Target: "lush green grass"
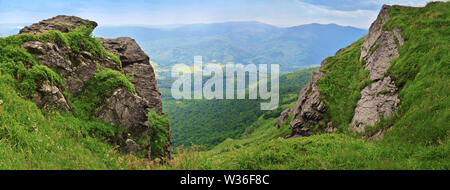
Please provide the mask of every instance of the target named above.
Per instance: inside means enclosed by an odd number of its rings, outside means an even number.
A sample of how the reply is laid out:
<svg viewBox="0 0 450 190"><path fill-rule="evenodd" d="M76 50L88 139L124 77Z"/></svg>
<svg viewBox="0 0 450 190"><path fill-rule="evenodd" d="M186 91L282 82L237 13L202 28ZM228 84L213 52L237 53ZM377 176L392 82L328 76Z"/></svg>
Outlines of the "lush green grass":
<svg viewBox="0 0 450 190"><path fill-rule="evenodd" d="M44 113L37 108L35 104L18 96L13 86L15 79L11 76L2 74L0 77L0 169L124 169L135 167L127 164L138 159L118 153L112 145L108 144L102 136L96 136L88 131L92 128L98 128L101 123L92 121L90 122L79 119L67 113Z"/></svg>
<svg viewBox="0 0 450 190"><path fill-rule="evenodd" d="M0 39L0 130L0 168L5 169L198 169L446 169L450 169L450 144L448 137L450 129L449 90L449 25L450 3L439 3L433 2L422 8L394 8L389 11L391 18L385 26L385 30L400 28L406 41L400 48L400 57L393 60L388 72L400 89L399 93L401 102L398 112L391 117L383 119L376 127L389 128L381 141L372 141L350 134L347 130L361 89L369 83L363 64L358 61L362 39L356 42L340 55L328 58L328 62L323 70L326 74L319 82L319 88L328 109L323 123L330 121L340 129L337 134L319 134L308 137L289 139L278 139L289 133L288 119L279 130L275 128L276 119L270 114L260 114L240 137L229 138L208 151L195 146L179 150L174 160L163 164L147 161L118 153L112 145L107 143L108 135L114 134L114 127L88 118L76 117L69 113L48 112L39 110L34 103L25 99L35 88L35 80L45 78L59 85L65 84L56 73L44 67L21 47L21 43L30 39L49 40L54 42L78 47L85 43L69 43L73 39L57 32L51 32L40 35L22 35ZM101 96L118 87L124 87L134 91L125 75L108 70L101 70L88 84L83 96L92 98L93 103L97 102L94 96ZM167 118L156 118L155 123L150 125L163 132L152 136L157 144L164 133L161 123L167 123ZM294 106L298 90L289 94L280 109ZM101 82L109 84L99 89L94 83ZM87 113L93 111L92 107L82 108ZM96 47L94 43L83 48Z"/></svg>
<svg viewBox="0 0 450 190"><path fill-rule="evenodd" d="M327 135L323 134L303 138L287 139L276 139L262 143L252 143L247 146L241 148L237 147L229 151L219 150L220 151L212 150L207 152L185 151L178 155L170 165L153 165L149 168L156 169L222 169L226 170L231 169L253 169L257 170L262 169L450 169L450 159L448 155L448 151L450 144L447 140L442 146L419 147L405 146L387 146L383 143L375 142L368 142L362 139L348 136L343 134L337 134Z"/></svg>
<svg viewBox="0 0 450 190"><path fill-rule="evenodd" d="M325 66L321 71L326 73L318 82L319 90L323 97L323 101L327 107L327 111L324 115L324 120L320 123L325 126L328 122L332 122L333 126L338 127L338 130L342 132L347 130L350 122L353 116L357 101L361 97L360 92L366 85L370 84L370 80L368 77L369 72L365 70L363 64L359 62L359 58L361 46L364 41L364 38L362 38L351 45L339 55L327 58L327 62Z"/></svg>
<svg viewBox="0 0 450 190"><path fill-rule="evenodd" d="M351 134L348 129L357 101L360 97L360 90L370 83L367 76L368 72L364 70L363 63L359 62L360 48L362 39L354 43L338 56L329 57L326 66L322 69L326 74L319 81L319 88L328 109L322 125L330 121L340 129L337 134L319 134L308 137L289 139L277 139L289 130L286 122L278 132L275 128L275 119L266 119L262 117L249 128L252 133L239 139L228 139L209 151L200 151L187 149L180 152L170 165L152 165L151 168L164 169L446 169L450 169L450 143L448 137L450 129L450 102L447 96L450 94L449 67L450 2L431 2L424 8L395 8L388 10L391 18L383 28L388 31L396 27L402 29L402 35L406 40L405 44L399 48L400 56L392 61L388 73L400 88L399 92L401 103L398 112L391 117L382 119L375 127L387 129L382 140L372 141Z"/></svg>
<svg viewBox="0 0 450 190"><path fill-rule="evenodd" d="M96 73L85 85L82 92L72 99L75 110L76 115L81 118L88 120L93 118L93 115L95 111L99 106L107 95L113 92L115 89L122 88L126 89L135 94L135 89L133 85L125 75L121 72L109 69L102 69Z"/></svg>
<svg viewBox="0 0 450 190"><path fill-rule="evenodd" d="M28 99L36 91L38 81L47 80L64 89L65 82L58 73L40 63L22 47L23 42L31 41L52 42L60 46L69 46L73 51L71 56L76 56L82 51L90 52L99 61L110 58L119 63L118 58L108 53L95 38L90 35L91 29L82 27L68 33L63 33L55 31L50 31L39 35L25 34L0 38L0 169L130 169L142 166L144 161L118 152L112 144L108 143L109 139L115 135L120 128L96 120L87 115L94 110L100 98L111 92L115 88L123 87L134 93L134 88L126 76L119 72L106 69L101 69L86 85L85 91L79 95L72 97L65 93L67 97L74 102L76 114L55 110L39 110L35 104Z"/></svg>
<svg viewBox="0 0 450 190"><path fill-rule="evenodd" d="M437 145L445 143L447 141L450 129L450 101L449 97L450 91L450 58L449 54L450 34L450 2L433 2L422 8L395 8L388 10L391 18L385 25L384 29L388 30L397 27L403 31L402 35L406 40L405 44L399 48L400 56L392 61L392 64L388 71L389 75L393 76L396 84L402 87L399 93L401 101L401 105L398 112L393 120L390 124L393 124L392 130L386 135L385 141L390 142L396 142L409 144L432 145Z"/></svg>

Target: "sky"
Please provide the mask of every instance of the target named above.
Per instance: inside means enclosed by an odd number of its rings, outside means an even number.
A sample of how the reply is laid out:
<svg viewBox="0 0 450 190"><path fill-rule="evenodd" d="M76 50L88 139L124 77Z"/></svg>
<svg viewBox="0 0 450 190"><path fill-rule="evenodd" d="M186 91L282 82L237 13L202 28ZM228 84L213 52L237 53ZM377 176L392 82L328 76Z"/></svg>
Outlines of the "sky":
<svg viewBox="0 0 450 190"><path fill-rule="evenodd" d="M294 26L312 23L328 24L333 23L345 26L351 26L361 28L368 28L377 15L382 4L396 4L414 6L423 6L430 0L145 0L63 0L0 0L0 23L34 23L60 14L77 16L95 21L104 26L113 25L173 25L228 22L233 21L255 21L278 26Z"/></svg>

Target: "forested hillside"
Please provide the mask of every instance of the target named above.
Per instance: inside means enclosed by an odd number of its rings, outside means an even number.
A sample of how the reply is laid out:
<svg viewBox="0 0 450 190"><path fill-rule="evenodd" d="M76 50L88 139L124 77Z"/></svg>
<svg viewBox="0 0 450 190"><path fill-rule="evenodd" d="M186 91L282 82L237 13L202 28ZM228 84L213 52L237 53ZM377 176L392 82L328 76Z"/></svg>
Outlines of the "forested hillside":
<svg viewBox="0 0 450 190"><path fill-rule="evenodd" d="M250 128L252 133L236 139L228 139L209 151L187 150L179 154L170 165L155 165L154 168L175 169L446 169L450 169L450 143L448 138L450 126L449 74L449 50L450 2L431 2L425 7L384 6L378 18L372 26L368 35L349 46L338 51L337 55L328 58L323 63L320 70L314 73L309 83L303 89L298 102L289 118L285 120L279 130L275 128L276 119L260 117ZM392 98L397 92L400 102L396 110L388 117L384 117L385 112L373 118L378 120L374 125L355 121L355 117L359 112L365 96L374 95L377 101L381 98ZM394 58L381 68L387 69L385 73L378 73L369 64L386 63L386 55ZM390 78L397 88L374 88L381 82ZM312 99L323 101L324 109L317 104L307 104ZM295 119L305 113L316 114L320 112L318 117L305 116L301 119ZM281 139L292 132L297 138ZM380 90L374 94L366 93L372 89ZM372 59L374 55L379 55L379 59Z"/></svg>
<svg viewBox="0 0 450 190"><path fill-rule="evenodd" d="M163 108L169 115L171 122L174 147L177 147L183 144L187 146L191 144L201 145L207 148L213 147L228 138L236 138L241 137L246 129L262 115L266 118L277 118L284 108L286 104L291 104L297 100L298 92L307 82L311 74L316 68L312 68L291 73L280 75L280 107L272 111L260 111L260 103L265 100L248 100L250 99L239 100L176 100L170 97L163 96ZM170 85L159 85L162 92L170 93Z"/></svg>

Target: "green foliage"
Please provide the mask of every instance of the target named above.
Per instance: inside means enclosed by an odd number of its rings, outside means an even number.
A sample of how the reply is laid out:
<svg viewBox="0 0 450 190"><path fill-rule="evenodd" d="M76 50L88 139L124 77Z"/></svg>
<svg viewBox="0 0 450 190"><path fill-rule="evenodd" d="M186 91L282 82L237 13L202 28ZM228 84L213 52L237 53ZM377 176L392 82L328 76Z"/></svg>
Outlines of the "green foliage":
<svg viewBox="0 0 450 190"><path fill-rule="evenodd" d="M346 130L353 116L357 101L361 97L360 90L370 83L370 79L368 77L368 71L364 69L363 64L359 60L360 50L361 46L364 41L364 38L362 38L351 45L339 55L327 58L327 62L322 70L325 74L318 82L319 91L322 95L324 103L327 107L327 111L324 116L325 123L331 122L342 131Z"/></svg>
<svg viewBox="0 0 450 190"><path fill-rule="evenodd" d="M157 158L164 157L166 153L167 145L169 143L168 140L170 127L170 123L168 118L167 115L159 115L152 109L150 109L148 114L149 132L150 132L149 137L151 152L151 154L150 154L152 158Z"/></svg>
<svg viewBox="0 0 450 190"><path fill-rule="evenodd" d="M133 93L135 93L135 89L133 85L125 75L121 72L109 69L102 69L94 75L83 87L83 91L76 96L72 100L75 110L76 115L81 118L88 120L91 119L94 112L98 107L105 97L116 89L120 88L124 88L128 90Z"/></svg>
<svg viewBox="0 0 450 190"><path fill-rule="evenodd" d="M113 54L106 51L102 45L96 38L92 36L92 28L84 26L82 26L71 30L71 32L63 34L66 39L67 43L66 43L71 49L75 54L79 54L83 51L86 51L90 53L94 56L100 59L104 60L108 58L110 58L116 63L120 65L121 65L121 62L119 58Z"/></svg>
<svg viewBox="0 0 450 190"><path fill-rule="evenodd" d="M362 88L370 84L368 73L359 61L360 49L362 39L354 43L339 55L328 58L324 69L325 75L319 81L319 88L328 109L322 124L332 121L334 126L338 126L341 133L333 134L322 134L292 139L278 139L277 135L271 136L274 132L275 119L262 117L248 128L248 135L235 139L228 139L209 151L196 151L188 150L180 151L171 165L157 165L156 169L330 169L450 169L450 143L448 138L450 127L449 75L449 50L450 2L431 2L425 8L394 7L389 10L390 18L383 28L388 31L396 27L401 29L405 44L399 47L400 56L392 61L388 73L400 88L399 92L401 103L398 112L389 117L381 119L376 125L367 127L366 136L371 136L381 129L385 131L383 140L368 140L346 133ZM280 131L287 127L285 123Z"/></svg>
<svg viewBox="0 0 450 190"><path fill-rule="evenodd" d="M92 30L87 27L82 27L67 33L62 33L58 31L51 31L40 34L21 34L0 39L0 158L0 169L126 169L135 168L136 166L130 166L130 162L140 161L133 156L120 154L107 141L112 139L118 134L123 133L123 129L119 126L113 126L93 119L91 115L100 99L115 88L123 87L134 93L134 88L126 76L119 72L106 69L100 70L86 85L85 91L79 96L74 97L65 90L64 95L71 100L75 99L75 112L81 117L76 117L69 113L50 112L39 110L36 105L27 99L36 91L37 83L47 80L60 87L64 87L65 82L57 72L43 65L22 47L23 43L30 41L50 42L56 44L60 47L67 46L72 49L72 56L78 56L83 51L91 53L95 59L101 61L110 58L120 65L120 60L115 56L107 52L103 47L91 34Z"/></svg>
<svg viewBox="0 0 450 190"><path fill-rule="evenodd" d="M21 34L4 38L0 38L0 71L14 76L17 80L15 81L19 93L24 96L30 96L35 91L36 87L35 82L43 79L47 79L53 83L61 86L65 83L58 74L45 66L39 64L39 62L29 53L22 47L22 44L29 41L51 42L56 44L60 47L66 46L71 48L74 55L78 55L83 51L89 52L98 59L104 60L109 58L121 66L121 63L118 57L106 51L99 41L91 35L92 29L83 25L82 27L75 29L68 33L64 33L57 31L50 31L40 34Z"/></svg>
<svg viewBox="0 0 450 190"><path fill-rule="evenodd" d="M170 84L167 80L159 81L161 90L163 97L163 109L168 113L172 125L174 146L197 144L209 149L225 140L229 138L238 138L242 136L248 127L258 120L261 115L266 119L273 118L277 118L283 110L289 107L287 105L296 101L300 90L308 81L312 73L317 67L290 73L284 74L280 76L280 105L278 109L271 111L261 111L260 106L261 100L184 100L180 101L165 97L170 95Z"/></svg>
<svg viewBox="0 0 450 190"><path fill-rule="evenodd" d="M450 101L448 96L450 93L450 72L449 68L450 58L449 54L450 34L450 2L432 2L423 8L401 8L395 7L389 10L390 18L383 28L386 30L390 30L396 27L402 31L402 37L406 40L403 46L399 47L400 58L394 59L387 73L394 79L396 84L402 88L399 93L401 102L396 118L391 131L386 134L385 140L392 143L395 142L413 144L435 145L444 143L448 137L450 129L450 111L449 113Z"/></svg>
<svg viewBox="0 0 450 190"><path fill-rule="evenodd" d="M99 123L93 122L87 122L75 117L70 114L42 113L33 102L24 99L18 96L14 87L15 80L13 76L6 74L0 74L0 108L0 168L3 169L132 169L128 163L136 159L131 156L122 155L100 137L90 135L86 129L92 127L97 127Z"/></svg>
<svg viewBox="0 0 450 190"><path fill-rule="evenodd" d="M439 146L422 147L386 145L378 142L372 142L342 134L322 134L303 138L285 139L274 139L270 141L260 142L250 142L242 147L236 146L228 150L218 150L214 149L206 152L188 151L177 151L182 153L176 156L173 162L169 165L156 165L151 169L184 169L191 170L204 169L227 170L281 170L285 169L306 170L311 169L332 170L377 169L441 169L446 170L450 169L450 158L448 152L450 145L448 140Z"/></svg>

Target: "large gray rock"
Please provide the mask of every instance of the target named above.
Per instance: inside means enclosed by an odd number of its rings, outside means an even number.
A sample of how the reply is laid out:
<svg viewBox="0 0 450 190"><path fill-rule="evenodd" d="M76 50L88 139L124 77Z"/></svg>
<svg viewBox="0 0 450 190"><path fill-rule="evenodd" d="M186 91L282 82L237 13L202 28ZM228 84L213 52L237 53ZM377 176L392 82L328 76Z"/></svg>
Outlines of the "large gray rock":
<svg viewBox="0 0 450 190"><path fill-rule="evenodd" d="M385 73L389 67L392 59L399 56L397 45L395 41L393 32L389 31L384 31L379 37L377 41L371 46L372 50L368 56L365 65L365 69L370 71L370 79L374 81L382 79L384 77ZM377 48L374 50L372 49Z"/></svg>
<svg viewBox="0 0 450 190"><path fill-rule="evenodd" d="M105 98L104 103L96 112L96 117L104 121L113 125L121 125L127 129L130 134L136 135L145 134L148 127L148 111L149 105L147 101L143 98L139 96L132 93L126 89L120 88L113 92L110 96Z"/></svg>
<svg viewBox="0 0 450 190"><path fill-rule="evenodd" d="M32 26L27 26L21 29L19 33L20 34L26 33L37 34L52 30L55 30L63 32L69 32L70 29L73 29L81 26L85 26L89 27L93 29L98 25L96 22L84 19L78 18L80 17L62 15L58 15L58 16L48 19L39 22L31 25Z"/></svg>
<svg viewBox="0 0 450 190"><path fill-rule="evenodd" d="M30 53L38 59L40 63L58 72L65 82L65 86L55 86L47 81L39 82L37 92L33 94L32 99L42 109L53 108L63 110L71 110L62 92L67 89L74 97L81 92L85 83L91 79L100 68L107 68L119 71L132 76L132 82L136 90L135 94L123 88L118 89L102 98L101 104L97 109L95 113L95 117L110 124L125 127L133 138L139 138L144 135L148 135L148 109L154 109L158 114L162 114L162 106L161 95L157 87L156 77L148 56L133 39L124 37L115 39L98 39L102 43L106 50L118 56L123 64L123 68L110 58L100 59L88 52L82 51L79 53L75 53L68 47L60 47L54 43L44 43L37 41L30 41L23 44L23 47ZM57 30L63 32L69 32L71 28L76 28L83 25L94 28L98 25L95 22L71 16L58 16L23 28L20 33L26 33L37 34L52 30ZM126 152L134 153L139 150L144 150L149 147L136 147L129 137L122 137L123 141L129 139L124 148ZM168 138L169 144L166 146L169 159L172 151L170 133Z"/></svg>
<svg viewBox="0 0 450 190"><path fill-rule="evenodd" d="M368 125L375 125L381 119L380 116L381 114L385 118L387 118L395 112L400 102L400 100L397 93L398 89L392 81L390 77L386 77L382 80L379 80L364 88L361 92L361 99L357 101L357 106L355 109L355 113L351 123L351 128L359 132L364 131L364 127Z"/></svg>
<svg viewBox="0 0 450 190"><path fill-rule="evenodd" d="M131 82L133 83L137 94L133 96L132 94L124 92L123 90L117 91L106 101L105 106L99 112L97 117L111 123L120 123L129 130L134 138L138 138L142 135L148 134L148 113L147 109L153 109L157 113L161 115L165 113L162 112L162 105L161 94L158 89L155 72L146 53L143 51L134 39L126 37L121 37L114 39L109 39L97 38L102 44L108 52L112 53L119 57L122 63L123 71L126 74L132 76ZM170 158L172 152L171 131L169 127L168 142L169 142L165 148L167 154L167 158ZM150 147L140 147L140 150L150 150ZM138 108L133 110L127 108ZM151 156L149 152L149 157Z"/></svg>
<svg viewBox="0 0 450 190"><path fill-rule="evenodd" d="M150 103L150 108L155 110L158 114L162 114L162 104L161 95L158 89L157 84L155 73L153 68L150 63L149 57L142 50L136 42L136 41L130 38L124 37L113 39L109 39L97 38L102 43L106 50L118 56L122 63L124 73L127 74L132 75L131 81L134 85L138 95L146 99Z"/></svg>
<svg viewBox="0 0 450 190"><path fill-rule="evenodd" d="M292 137L306 136L310 135L310 127L318 123L322 118L322 114L326 111L326 107L321 99L321 96L318 90L317 81L325 74L319 71L314 71L308 83L301 91L296 105L293 109L293 117L290 123L292 134L287 138Z"/></svg>
<svg viewBox="0 0 450 190"><path fill-rule="evenodd" d="M398 47L406 42L402 37L400 29L395 28L391 31L384 31L383 26L389 19L388 9L394 6L383 5L383 6L377 18L372 24L366 37L361 47L360 61L365 63L364 68L369 71L369 77L373 82L361 90L361 99L358 100L354 115L350 124L350 129L355 131L362 132L367 125L374 125L380 121L381 117L387 118L396 112L400 101L398 94L398 88L392 80L386 73L391 63L392 59L399 56ZM326 106L321 99L321 95L318 90L317 81L325 74L319 71L313 73L309 82L301 91L296 105L289 114L294 114L290 124L292 132L288 137L293 137L306 136L311 134L310 127L318 124L322 117L323 113L326 112ZM324 130L327 134L336 131L336 127L329 121ZM278 121L277 126L288 116L287 113L281 115ZM379 131L372 139L382 138L384 131ZM335 55L342 53L347 48L342 48ZM326 63L326 59L321 64L321 70Z"/></svg>
<svg viewBox="0 0 450 190"><path fill-rule="evenodd" d="M280 116L277 121L276 125L277 129L280 129L281 125L288 119L291 113L291 109L287 108L289 109L286 109L282 112L281 112Z"/></svg>
<svg viewBox="0 0 450 190"><path fill-rule="evenodd" d="M154 109L158 114L162 114L162 105L161 94L158 89L157 84L156 78L153 67L151 65L136 63L135 64L129 65L123 68L125 74L130 74L133 76L131 81L135 86L136 91L138 95L146 99L149 104L149 108Z"/></svg>
<svg viewBox="0 0 450 190"><path fill-rule="evenodd" d="M326 73L319 71L324 68L327 62L327 58L321 62L321 68L318 70L313 72L309 81L306 86L301 89L297 103L295 107L291 109L289 114L293 114L293 117L290 123L291 129L291 134L285 138L292 138L306 136L311 135L311 127L319 123L323 118L323 114L327 109L323 101L322 100L322 96L319 91L317 84L318 80ZM336 130L329 122L326 129L328 133L332 133ZM339 55L347 49L347 47L338 50L334 55ZM279 120L283 120L284 115L281 115Z"/></svg>
<svg viewBox="0 0 450 190"><path fill-rule="evenodd" d="M102 68L108 68L120 71L120 65L117 64L109 58L103 59L94 58L89 52L83 52L79 55L73 54L71 49L68 47L60 47L53 43L44 43L37 41L24 42L23 46L26 50L37 58L41 64L46 66L58 72L66 82L66 86L69 92L74 95L80 92L85 84L97 71L99 66Z"/></svg>
<svg viewBox="0 0 450 190"><path fill-rule="evenodd" d="M365 69L369 71L369 76L373 83L365 87L361 92L361 99L357 101L357 106L355 109L355 113L350 124L351 129L358 132L363 132L366 126L371 125L373 126L381 120L381 116L387 118L397 111L397 108L400 102L398 95L398 89L390 77L386 73L391 64L392 59L399 56L398 46L404 44L404 40L401 35L401 31L397 28L395 28L391 31L383 31L383 25L389 20L388 10L390 6L384 5L376 21L371 26L361 49L360 61L365 61Z"/></svg>
<svg viewBox="0 0 450 190"><path fill-rule="evenodd" d="M102 44L105 48L108 51L116 55L120 58L123 67L125 67L129 65L137 63L150 65L149 57L147 55L140 47L136 42L134 39L127 37L118 37L120 38L111 39L97 38Z"/></svg>
<svg viewBox="0 0 450 190"><path fill-rule="evenodd" d="M360 61L362 61L368 55L371 48L379 38L383 32L383 26L387 21L389 18L388 9L392 6L387 5L383 5L376 20L370 26L368 35L366 35L364 43L362 44L360 57Z"/></svg>
<svg viewBox="0 0 450 190"><path fill-rule="evenodd" d="M53 110L66 110L66 111L71 109L65 97L62 93L62 92L58 86L54 85L50 82L50 81L46 80L38 83L38 87L36 91L32 96L32 100L38 107L42 109Z"/></svg>

